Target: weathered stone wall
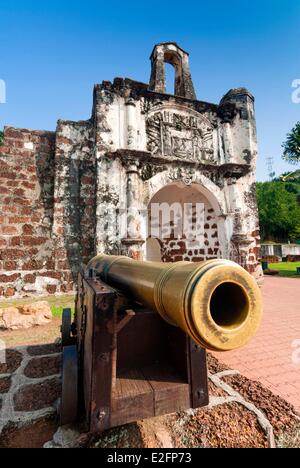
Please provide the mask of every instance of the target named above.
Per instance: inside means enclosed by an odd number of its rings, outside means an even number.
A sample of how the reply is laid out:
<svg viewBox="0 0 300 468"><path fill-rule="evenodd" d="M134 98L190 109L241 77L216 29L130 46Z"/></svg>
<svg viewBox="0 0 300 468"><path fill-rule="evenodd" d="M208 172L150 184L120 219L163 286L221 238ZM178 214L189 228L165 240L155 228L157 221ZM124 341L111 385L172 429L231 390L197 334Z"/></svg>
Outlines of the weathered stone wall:
<svg viewBox="0 0 300 468"><path fill-rule="evenodd" d="M55 165L54 212L53 237L55 241L55 268L57 272L61 272L65 281L61 288L65 293L74 280L76 281L78 271L81 265L85 264L95 255L95 228L96 194L95 190L96 182L95 160L93 156L94 140L94 130L91 122L69 122L59 121L57 129Z"/></svg>
<svg viewBox="0 0 300 468"><path fill-rule="evenodd" d="M50 132L41 132L26 130L18 130L6 127L4 143L0 148L0 270L0 296L11 297L17 295L46 292L52 293L56 287L56 279L55 264L53 258L53 242L51 236L53 220L54 161L55 147L55 134Z"/></svg>
<svg viewBox="0 0 300 468"><path fill-rule="evenodd" d="M91 138L92 131L90 123L60 122L56 133L6 128L4 141L0 149L0 297L9 297L41 294L65 293L73 289L73 285L81 265L87 263L94 254L95 222L95 164L90 156L93 145Z"/></svg>
<svg viewBox="0 0 300 468"><path fill-rule="evenodd" d="M210 202L201 192L197 184L193 184L187 187L180 183L167 185L165 188L157 192L151 200L151 204L157 204L162 203L169 204L175 208L171 215L171 224L168 219L162 220L157 237L160 252L157 257L164 262L181 261L188 261L199 262L215 258L219 258L223 255L220 250L218 218L214 209ZM190 203L190 217L195 228L197 221L197 204L200 204L202 215L204 231L202 239L195 245L194 240L190 240L181 223L178 224L178 213L176 208L181 208L180 212L184 213L184 206ZM151 216L149 212L149 225L151 222ZM178 230L180 230L180 234L178 237ZM162 233L166 229L165 235ZM180 222L183 219L179 218ZM165 227L165 220L167 222Z"/></svg>
<svg viewBox="0 0 300 468"><path fill-rule="evenodd" d="M164 261L183 259L191 261L220 257L237 261L258 279L261 275L259 226L255 191L257 146L254 98L245 88L230 90L217 105L196 100L189 68L188 54L174 43L158 44L151 55L152 69L150 85L120 78L95 86L91 120L81 122L59 121L56 132L39 132L6 128L4 144L0 147L1 181L0 295L8 297L35 294L66 292L72 288L79 268L97 253L122 254L138 259L149 258L149 242L156 240L160 246L155 256ZM167 187L177 187L189 200L189 191L196 190L205 206L204 234L203 245L194 249L189 248L184 237L156 239L149 233L148 214L153 200L159 199ZM165 94L164 62L174 65L176 78L174 95ZM176 196L167 196L163 201L171 204L176 200Z"/></svg>
<svg viewBox="0 0 300 468"><path fill-rule="evenodd" d="M205 212L204 241L202 246L197 248L190 244L184 235L180 240L172 238L166 239L162 242L161 249L161 258L163 262L185 261L198 262L213 259L220 258L222 255L220 251L220 246L218 232L215 215L213 208L206 208Z"/></svg>
<svg viewBox="0 0 300 468"><path fill-rule="evenodd" d="M180 184L187 187L196 184L212 205L215 215L218 235L215 246L207 245L209 252L204 249L204 259L221 256L238 262L257 278L261 278L259 225L255 191L257 148L256 127L253 96L244 88L234 89L227 93L218 105L203 102L180 95L173 96L150 91L148 85L118 78L113 83L105 82L95 88L94 112L97 131L97 230L96 251L116 254L120 253L137 258L146 258L148 234L146 218L143 214L149 207L153 196L171 184ZM162 244L161 259L179 259L178 255L164 256ZM126 220L117 214L126 211L131 214ZM205 229L206 245L210 236L210 226ZM202 258L191 254L186 257Z"/></svg>

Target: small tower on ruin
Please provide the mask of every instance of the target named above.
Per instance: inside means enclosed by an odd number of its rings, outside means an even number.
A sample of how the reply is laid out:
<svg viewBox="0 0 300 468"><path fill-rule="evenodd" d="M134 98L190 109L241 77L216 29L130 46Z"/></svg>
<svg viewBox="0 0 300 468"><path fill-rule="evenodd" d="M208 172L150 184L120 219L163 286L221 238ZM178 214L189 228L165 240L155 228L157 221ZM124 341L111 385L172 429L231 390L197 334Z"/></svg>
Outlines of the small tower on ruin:
<svg viewBox="0 0 300 468"><path fill-rule="evenodd" d="M185 51L175 42L165 42L156 45L154 48L150 58L152 67L151 72L150 84L149 89L152 91L159 93L166 93L166 84L165 63L171 64L175 70L175 76L174 95L192 100L196 100L196 96L191 76L189 64L189 54Z"/></svg>

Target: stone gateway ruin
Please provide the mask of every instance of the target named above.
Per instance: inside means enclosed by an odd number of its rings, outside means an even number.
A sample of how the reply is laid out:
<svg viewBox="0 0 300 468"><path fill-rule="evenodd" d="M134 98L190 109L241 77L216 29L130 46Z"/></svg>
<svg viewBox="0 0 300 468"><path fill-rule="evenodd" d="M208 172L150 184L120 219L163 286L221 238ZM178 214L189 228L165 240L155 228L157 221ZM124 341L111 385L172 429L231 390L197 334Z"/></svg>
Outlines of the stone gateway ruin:
<svg viewBox="0 0 300 468"><path fill-rule="evenodd" d="M261 276L260 256L260 240L255 190L257 148L256 127L253 96L244 88L230 90L217 105L197 100L189 68L189 55L175 43L163 43L155 46L151 56L151 72L150 85L128 79L116 78L113 83L106 81L94 88L92 117L86 121L75 122L59 120L55 133L6 127L0 151L0 272L0 297L21 297L26 295L64 293L72 290L80 267L99 253L126 255L139 260L176 261L184 260L195 261L224 258L236 261L259 280ZM165 63L173 64L175 72L175 89L172 95L166 93ZM194 230L186 229L194 222Z"/></svg>

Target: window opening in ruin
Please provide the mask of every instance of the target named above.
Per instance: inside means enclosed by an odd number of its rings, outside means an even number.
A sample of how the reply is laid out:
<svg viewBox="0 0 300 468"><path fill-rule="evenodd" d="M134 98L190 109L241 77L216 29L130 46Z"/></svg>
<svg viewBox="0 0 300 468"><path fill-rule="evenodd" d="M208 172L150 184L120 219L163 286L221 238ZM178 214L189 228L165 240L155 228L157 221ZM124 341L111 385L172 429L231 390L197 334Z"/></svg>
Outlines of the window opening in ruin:
<svg viewBox="0 0 300 468"><path fill-rule="evenodd" d="M174 95L175 93L175 68L172 64L166 63L165 62L165 66L166 86L166 92L167 94Z"/></svg>

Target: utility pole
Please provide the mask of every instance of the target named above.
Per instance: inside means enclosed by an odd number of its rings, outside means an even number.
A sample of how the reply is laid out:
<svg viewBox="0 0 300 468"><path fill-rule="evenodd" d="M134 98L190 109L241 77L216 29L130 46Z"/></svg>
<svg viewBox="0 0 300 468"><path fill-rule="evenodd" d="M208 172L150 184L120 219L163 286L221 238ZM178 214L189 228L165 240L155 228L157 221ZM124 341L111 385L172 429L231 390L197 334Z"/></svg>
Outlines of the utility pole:
<svg viewBox="0 0 300 468"><path fill-rule="evenodd" d="M270 157L266 158L266 163L268 171L268 173L270 181L272 181L275 177L276 173L275 173L273 165L274 165L274 159L273 157Z"/></svg>

